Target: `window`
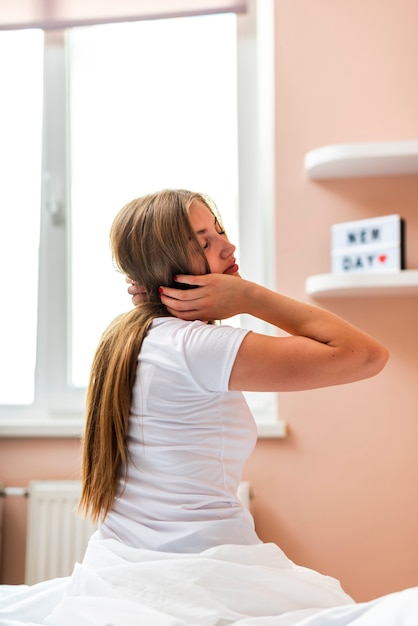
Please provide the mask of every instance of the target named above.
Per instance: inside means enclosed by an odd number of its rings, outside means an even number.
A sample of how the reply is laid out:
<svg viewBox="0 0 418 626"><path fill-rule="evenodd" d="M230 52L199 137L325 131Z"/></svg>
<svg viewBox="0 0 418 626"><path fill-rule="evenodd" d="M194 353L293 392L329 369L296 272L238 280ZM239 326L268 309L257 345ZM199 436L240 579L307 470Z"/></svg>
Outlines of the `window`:
<svg viewBox="0 0 418 626"><path fill-rule="evenodd" d="M15 247L4 254L2 282L10 279L10 265L16 284L13 309L6 334L13 338L6 354L0 354L1 368L9 369L21 329L25 326L25 353L16 357L17 367L10 378L20 381L16 395L0 396L0 418L32 419L32 434L43 419L49 421L45 432L65 433L65 424L81 425L89 366L101 332L115 315L131 306L123 278L112 267L108 243L109 226L117 210L130 199L162 187L184 187L207 192L217 202L232 241L238 242L238 257L243 274L251 279L273 285L272 229L273 132L267 121L274 119L266 104L273 94L258 98L272 77L258 72L259 66L271 68L264 58L254 27L263 23L262 15L254 9L263 3L252 1L250 15L225 14L84 27L45 34L44 67L42 203L40 185L40 150L42 31L25 31L36 39L37 56L30 50L25 57L38 62L31 98L24 98L31 117L36 118L18 144L30 144L36 156L24 155L31 173L23 175L21 161L16 169L19 179L14 188L24 189L29 201L18 200L17 209L2 215L2 232L13 230L13 214L26 228L30 241L24 244L24 266L17 272L10 260L16 257ZM275 406L275 395L259 394L255 410L271 421ZM20 280L28 275L30 270L30 302ZM16 311L24 307L25 321L19 322ZM22 372L22 361L28 365L24 384ZM31 218L22 217L23 203ZM11 39L23 33L10 33ZM13 245L16 239L6 235Z"/></svg>
<svg viewBox="0 0 418 626"><path fill-rule="evenodd" d="M104 328L118 313L131 307L123 278L113 270L109 253L108 236L111 223L117 211L131 199L165 187L183 188L207 192L216 202L227 224L231 240L237 241L237 198L238 194L236 60L236 18L234 14L215 15L106 25L72 29L69 38L70 78L71 212L71 287L72 353L71 380L77 386L86 386L91 359Z"/></svg>
<svg viewBox="0 0 418 626"><path fill-rule="evenodd" d="M6 32L0 35L0 59L13 59L13 63L0 63L0 80L3 87L0 102L0 168L1 174L0 197L0 269L2 297L2 305L0 315L0 403L4 405L30 404L34 401L38 275L38 257L40 226L40 216L42 107L43 37L41 31L28 30L16 33Z"/></svg>

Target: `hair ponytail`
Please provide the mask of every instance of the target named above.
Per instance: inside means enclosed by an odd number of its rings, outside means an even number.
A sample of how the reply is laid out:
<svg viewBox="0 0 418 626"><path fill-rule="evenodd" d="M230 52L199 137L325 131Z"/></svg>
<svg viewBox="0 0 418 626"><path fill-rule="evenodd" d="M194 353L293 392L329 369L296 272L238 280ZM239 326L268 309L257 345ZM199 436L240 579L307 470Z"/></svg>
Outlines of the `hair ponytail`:
<svg viewBox="0 0 418 626"><path fill-rule="evenodd" d="M86 403L86 425L83 440L82 463L82 493L79 505L79 510L89 515L93 521L104 518L111 508L118 486L122 468L126 466L128 453L126 440L132 392L137 368L137 359L143 340L153 319L162 314L162 305L146 303L116 318L105 331L98 345L92 365Z"/></svg>
<svg viewBox="0 0 418 626"><path fill-rule="evenodd" d="M214 214L214 208L209 199L199 194L181 190L165 190L133 201L123 207L113 222L110 235L113 258L117 268L146 289L148 301L117 317L104 332L94 356L87 393L86 422L82 452L82 490L79 506L79 511L90 515L93 521L104 519L111 509L118 490L122 471L127 471L128 451L126 441L132 393L137 371L137 362L143 340L154 318L170 315L159 299L158 288L162 285L172 285L174 274L191 273L192 258L199 253L208 272L210 267L189 222L189 209L193 201L202 201Z"/></svg>

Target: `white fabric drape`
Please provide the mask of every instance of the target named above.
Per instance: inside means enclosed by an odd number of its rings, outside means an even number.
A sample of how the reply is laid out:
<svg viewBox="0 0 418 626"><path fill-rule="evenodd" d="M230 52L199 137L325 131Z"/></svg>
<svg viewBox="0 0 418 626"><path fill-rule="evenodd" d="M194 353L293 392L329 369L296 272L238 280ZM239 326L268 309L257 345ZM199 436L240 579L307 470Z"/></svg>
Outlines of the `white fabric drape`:
<svg viewBox="0 0 418 626"><path fill-rule="evenodd" d="M247 0L96 0L0 0L0 30L9 29L35 28L52 29L103 23L195 15L214 13L231 12L241 13L246 11Z"/></svg>

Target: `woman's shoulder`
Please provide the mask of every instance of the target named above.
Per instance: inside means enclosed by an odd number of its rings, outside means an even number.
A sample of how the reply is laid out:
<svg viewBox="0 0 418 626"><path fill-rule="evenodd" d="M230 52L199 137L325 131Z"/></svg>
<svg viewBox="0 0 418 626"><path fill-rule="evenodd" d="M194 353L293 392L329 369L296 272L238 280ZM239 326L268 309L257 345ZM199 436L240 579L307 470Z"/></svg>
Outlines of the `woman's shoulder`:
<svg viewBox="0 0 418 626"><path fill-rule="evenodd" d="M227 324L220 323L210 324L199 320L189 321L184 320L174 317L161 317L153 320L151 330L159 333L163 332L167 334L184 334L185 336L192 335L211 335L214 333L219 336L233 335L242 336L250 332L245 329Z"/></svg>
<svg viewBox="0 0 418 626"><path fill-rule="evenodd" d="M191 325L203 325L203 322L198 320L194 321L189 321L183 320L179 318L171 316L164 316L162 317L158 317L153 320L151 327L154 328L159 327L168 329L172 328L176 328L187 327Z"/></svg>
<svg viewBox="0 0 418 626"><path fill-rule="evenodd" d="M242 341L248 331L240 328L222 324L209 324L199 321L184 321L177 318L171 318L165 317L154 320L141 348L141 360L156 363L163 364L191 378L201 391L208 392L223 392L228 391L228 382L233 364Z"/></svg>
<svg viewBox="0 0 418 626"><path fill-rule="evenodd" d="M193 332L207 325L198 320L194 321L186 321L175 317L160 317L153 320L150 328L150 332L160 335L163 334L169 335L181 333L186 333Z"/></svg>
<svg viewBox="0 0 418 626"><path fill-rule="evenodd" d="M163 345L174 351L179 351L188 356L194 355L198 358L210 359L210 355L214 355L215 360L229 354L235 355L248 330L226 324L209 324L198 320L194 321L186 321L173 317L165 317L154 320L148 335L148 347L154 344L159 346Z"/></svg>

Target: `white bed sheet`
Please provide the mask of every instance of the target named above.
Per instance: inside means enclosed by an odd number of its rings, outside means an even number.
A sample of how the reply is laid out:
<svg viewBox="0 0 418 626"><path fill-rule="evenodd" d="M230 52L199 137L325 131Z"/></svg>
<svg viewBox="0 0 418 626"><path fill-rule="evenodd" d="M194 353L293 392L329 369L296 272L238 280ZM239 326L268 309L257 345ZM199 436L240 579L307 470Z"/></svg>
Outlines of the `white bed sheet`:
<svg viewBox="0 0 418 626"><path fill-rule="evenodd" d="M90 542L83 564L77 564L71 577L52 580L31 586L20 585L0 587L0 626L226 626L232 624L239 626L418 626L418 587L389 595L370 602L357 604L345 594L336 580L292 563L275 544L264 544L249 546L222 546L197 554L172 554L133 549L112 540Z"/></svg>

